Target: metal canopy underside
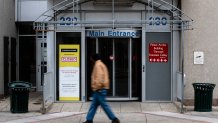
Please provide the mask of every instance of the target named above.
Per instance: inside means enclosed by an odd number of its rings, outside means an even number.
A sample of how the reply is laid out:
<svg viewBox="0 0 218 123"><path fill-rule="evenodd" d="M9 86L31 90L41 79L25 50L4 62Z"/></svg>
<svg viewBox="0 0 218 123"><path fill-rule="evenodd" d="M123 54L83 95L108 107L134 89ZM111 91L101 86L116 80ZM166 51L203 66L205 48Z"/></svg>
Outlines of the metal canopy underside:
<svg viewBox="0 0 218 123"><path fill-rule="evenodd" d="M112 6L114 3L114 6L132 6L134 2L134 0L115 0L113 4L113 1L111 0L94 0L94 3L92 4L96 5L100 5L105 6L105 5Z"/></svg>
<svg viewBox="0 0 218 123"><path fill-rule="evenodd" d="M170 15L171 19L167 20L167 24L175 25L177 30L187 30L192 29L192 22L194 21L178 8L170 3L167 2L163 0L64 0L54 5L49 9L42 14L35 20L34 25L34 29L37 31L48 30L47 26L51 25L55 25L63 23L70 24L79 24L81 28L82 27L111 27L113 28L117 26L122 25L126 27L142 27L143 24L153 23L154 23L158 20L153 20L123 21L117 20L114 15L116 11L116 7L123 6L131 6L135 3L138 3L143 4L147 6L145 10L143 11L147 11L151 13L152 16L156 11L161 12ZM83 4L88 2L93 2L93 5L110 6L111 6L111 10L110 10L113 16L111 20L103 21L89 21L83 20L74 22L64 22L55 20L55 19L58 15L67 11L71 11L71 13L75 14L80 12L79 5ZM78 26L76 26L77 28L78 30Z"/></svg>

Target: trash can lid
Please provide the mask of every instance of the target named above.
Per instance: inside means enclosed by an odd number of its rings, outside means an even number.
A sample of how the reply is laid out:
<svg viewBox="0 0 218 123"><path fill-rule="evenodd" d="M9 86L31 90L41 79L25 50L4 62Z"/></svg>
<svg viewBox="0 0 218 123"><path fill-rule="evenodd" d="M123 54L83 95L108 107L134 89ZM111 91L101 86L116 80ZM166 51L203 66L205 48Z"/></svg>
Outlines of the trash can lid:
<svg viewBox="0 0 218 123"><path fill-rule="evenodd" d="M195 85L198 86L198 85L201 86L215 86L215 84L211 83L193 83L194 87Z"/></svg>
<svg viewBox="0 0 218 123"><path fill-rule="evenodd" d="M216 85L217 84L209 83L194 83L192 84L195 89L200 88L214 89L214 88Z"/></svg>
<svg viewBox="0 0 218 123"><path fill-rule="evenodd" d="M32 84L28 82L22 81L15 81L8 83L9 88L31 88L32 86Z"/></svg>

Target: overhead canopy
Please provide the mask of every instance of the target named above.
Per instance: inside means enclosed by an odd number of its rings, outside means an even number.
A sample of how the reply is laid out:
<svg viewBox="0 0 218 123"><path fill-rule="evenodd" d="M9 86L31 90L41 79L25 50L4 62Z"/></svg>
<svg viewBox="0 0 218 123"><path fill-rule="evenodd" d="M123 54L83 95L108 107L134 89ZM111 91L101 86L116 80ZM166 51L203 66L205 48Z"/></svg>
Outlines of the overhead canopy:
<svg viewBox="0 0 218 123"><path fill-rule="evenodd" d="M113 2L112 0L94 0L94 4L97 5L104 5L102 6L107 5L109 5L110 6L114 4L114 5L115 6L132 6L134 2L134 0L114 0L114 3Z"/></svg>
<svg viewBox="0 0 218 123"><path fill-rule="evenodd" d="M94 6L96 5L107 6L111 6L111 12L113 16L114 17L110 20L104 21L87 21L83 20L75 22L77 23L84 26L88 24L93 26L101 24L111 24L111 26L113 26L117 24L124 24L128 25L135 24L147 24L152 21L151 20L147 20L133 21L120 21L115 18L114 14L116 10L116 7L123 6L131 6L135 3L139 3L148 6L148 11L151 12L151 16L156 11L162 12L167 14L170 15L171 19L166 21L169 24L174 24L178 25L180 29L192 29L192 24L193 20L183 12L176 6L164 0L63 0L58 2L46 11L43 13L35 20L34 25L35 30L41 30L42 26L42 24L47 24L45 25L52 24L59 24L64 22L56 21L55 18L57 16L65 11L71 10L73 14L78 12L79 10L79 5L89 2L92 2ZM68 23L76 23L74 22L65 22ZM154 23L157 20L153 20Z"/></svg>

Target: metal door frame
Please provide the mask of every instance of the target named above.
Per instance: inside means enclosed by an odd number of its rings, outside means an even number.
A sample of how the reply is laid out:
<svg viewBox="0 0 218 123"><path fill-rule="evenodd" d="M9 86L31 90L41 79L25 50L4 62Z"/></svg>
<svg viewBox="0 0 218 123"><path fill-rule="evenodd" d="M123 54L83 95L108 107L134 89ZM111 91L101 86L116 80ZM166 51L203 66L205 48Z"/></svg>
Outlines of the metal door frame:
<svg viewBox="0 0 218 123"><path fill-rule="evenodd" d="M147 48L147 33L149 32L154 33L156 33L152 31L148 31L144 28L142 28L142 47L141 45L142 51L142 93L141 91L142 95L142 102L172 102L173 98L173 79L172 81L173 74L172 76L173 72L172 73L173 66L173 62L170 63L171 68L170 69L171 73L170 71L170 85L171 83L170 89L171 93L170 95L171 99L168 101L160 101L156 100L154 101L146 100L146 90L147 82L146 84L147 76L146 70L147 66L147 60L148 56L146 55L147 51L146 46ZM170 37L171 41L170 42L171 46L168 46L171 48L171 52L168 53L171 54L171 58L168 60L173 61L173 41L172 37L173 35L171 31L160 31L158 32L166 33L170 33Z"/></svg>
<svg viewBox="0 0 218 123"><path fill-rule="evenodd" d="M37 38L36 41L37 39L36 44L36 86L37 90L42 91L42 87L39 86L41 82L41 56L42 58L41 53L41 39Z"/></svg>
<svg viewBox="0 0 218 123"><path fill-rule="evenodd" d="M140 98L138 97L132 97L132 81L133 83L132 78L132 38L124 38L129 40L127 41L128 45L128 60L129 58L128 67L128 72L129 70L128 75L128 97L124 98L126 97L122 98L124 97L118 98L107 98L107 100L137 100ZM112 64L113 70L112 72L113 76L113 87L112 96L115 96L116 89L115 87L116 83L115 76L115 61L113 61L113 66ZM100 38L96 37L96 53L99 53L99 39ZM113 43L112 46L113 44L113 56L115 56L115 39L119 39L117 38L111 38Z"/></svg>
<svg viewBox="0 0 218 123"><path fill-rule="evenodd" d="M45 64L43 65L42 66L42 62L44 62L42 58L42 57L46 57L43 55L42 56L44 49L42 46L45 43L42 38L37 38L36 41L36 87L37 91L43 91L42 77L44 76L41 75L43 71L41 68L44 67Z"/></svg>

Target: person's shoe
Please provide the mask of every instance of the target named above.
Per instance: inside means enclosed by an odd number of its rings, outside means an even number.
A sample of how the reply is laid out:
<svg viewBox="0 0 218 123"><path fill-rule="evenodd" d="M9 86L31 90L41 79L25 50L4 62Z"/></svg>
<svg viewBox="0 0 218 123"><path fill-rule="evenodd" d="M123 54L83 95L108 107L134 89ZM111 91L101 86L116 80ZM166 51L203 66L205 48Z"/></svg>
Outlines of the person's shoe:
<svg viewBox="0 0 218 123"><path fill-rule="evenodd" d="M120 123L120 122L118 118L116 118L111 122L114 123Z"/></svg>
<svg viewBox="0 0 218 123"><path fill-rule="evenodd" d="M86 120L88 121L82 122L85 123L93 123L93 121L92 121Z"/></svg>

